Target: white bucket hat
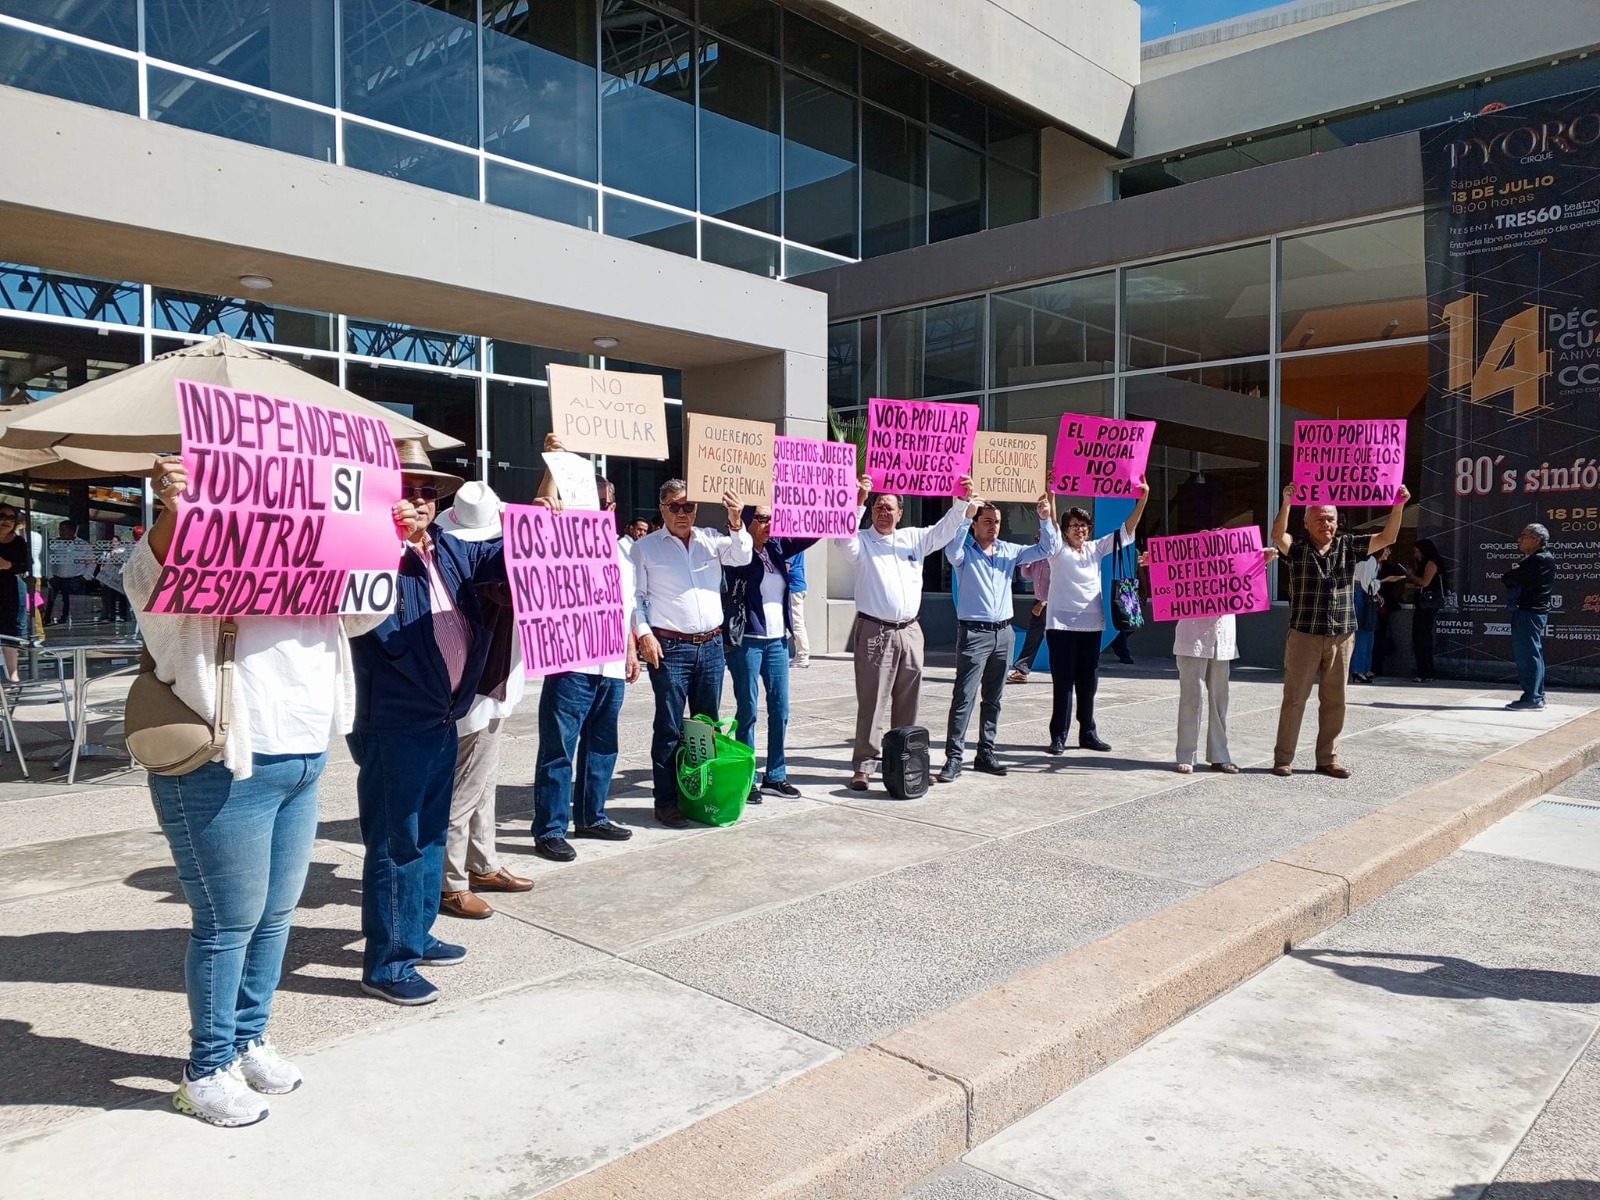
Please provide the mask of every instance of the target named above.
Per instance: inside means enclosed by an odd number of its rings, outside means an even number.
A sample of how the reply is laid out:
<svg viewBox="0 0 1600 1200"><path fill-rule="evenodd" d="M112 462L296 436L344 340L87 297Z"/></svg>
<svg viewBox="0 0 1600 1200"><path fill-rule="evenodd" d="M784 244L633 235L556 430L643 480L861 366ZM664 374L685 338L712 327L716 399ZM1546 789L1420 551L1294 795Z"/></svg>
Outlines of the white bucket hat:
<svg viewBox="0 0 1600 1200"><path fill-rule="evenodd" d="M502 535L501 514L503 504L493 490L485 483L474 480L466 482L456 491L451 508L438 518L438 523L447 532L466 541L486 541Z"/></svg>

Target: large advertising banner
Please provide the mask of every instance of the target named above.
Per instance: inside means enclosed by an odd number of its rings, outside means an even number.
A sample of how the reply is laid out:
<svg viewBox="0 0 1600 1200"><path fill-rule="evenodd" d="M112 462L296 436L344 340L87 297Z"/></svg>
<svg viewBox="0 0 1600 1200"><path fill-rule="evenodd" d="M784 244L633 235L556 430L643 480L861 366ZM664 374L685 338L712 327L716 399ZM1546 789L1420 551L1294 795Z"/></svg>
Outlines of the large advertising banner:
<svg viewBox="0 0 1600 1200"><path fill-rule="evenodd" d="M176 529L148 607L155 613L225 616L309 616L389 612L393 607L402 544L391 511L400 494L400 465L391 434L379 418L290 399L183 380L176 381L183 459L189 484L179 503Z"/></svg>
<svg viewBox="0 0 1600 1200"><path fill-rule="evenodd" d="M1558 574L1544 653L1554 682L1592 682L1600 677L1600 278L1600 95L1600 88L1478 115L1423 133L1431 342L1420 534L1434 538L1451 567L1450 598L1438 621L1438 656L1475 675L1511 676L1513 660L1503 573L1520 560L1516 536L1530 522L1548 526Z"/></svg>

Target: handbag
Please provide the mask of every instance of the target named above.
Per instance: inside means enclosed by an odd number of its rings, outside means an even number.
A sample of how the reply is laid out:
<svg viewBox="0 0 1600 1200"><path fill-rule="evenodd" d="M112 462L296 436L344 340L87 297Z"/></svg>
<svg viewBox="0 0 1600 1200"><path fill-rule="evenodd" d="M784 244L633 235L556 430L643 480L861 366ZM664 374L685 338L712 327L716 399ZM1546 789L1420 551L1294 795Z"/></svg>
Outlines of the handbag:
<svg viewBox="0 0 1600 1200"><path fill-rule="evenodd" d="M1132 566L1124 575L1125 547L1122 540L1122 532L1120 526L1115 535L1112 586L1110 601L1111 618L1114 628L1120 632L1130 632L1143 627L1146 622L1137 574L1137 565Z"/></svg>
<svg viewBox="0 0 1600 1200"><path fill-rule="evenodd" d="M1442 609L1445 604L1445 594L1443 572L1436 572L1434 579L1429 585L1418 589L1414 601L1415 608L1425 610L1435 610Z"/></svg>
<svg viewBox="0 0 1600 1200"><path fill-rule="evenodd" d="M141 651L141 670L128 691L124 721L126 747L132 759L151 773L166 776L181 776L192 772L215 757L226 745L231 718L232 688L237 630L235 622L226 619L220 625L217 645L216 716L214 723L207 723L175 694L171 685L157 678L154 661L147 648Z"/></svg>
<svg viewBox="0 0 1600 1200"><path fill-rule="evenodd" d="M742 814L754 781L755 767L754 750L733 738L734 721L698 715L685 720L675 763L681 811L684 816L701 823L720 826L732 825Z"/></svg>

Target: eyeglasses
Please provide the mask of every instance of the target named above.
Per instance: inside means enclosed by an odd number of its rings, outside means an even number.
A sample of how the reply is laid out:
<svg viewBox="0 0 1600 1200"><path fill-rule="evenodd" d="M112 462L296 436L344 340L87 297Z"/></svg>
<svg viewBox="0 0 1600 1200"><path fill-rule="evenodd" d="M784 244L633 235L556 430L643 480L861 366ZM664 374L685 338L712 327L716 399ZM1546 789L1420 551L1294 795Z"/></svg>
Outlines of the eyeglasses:
<svg viewBox="0 0 1600 1200"><path fill-rule="evenodd" d="M13 513L6 513L0 512L0 522L15 523L18 519L17 515Z"/></svg>
<svg viewBox="0 0 1600 1200"><path fill-rule="evenodd" d="M1091 531L1091 527L1086 524L1078 522L1072 522L1065 527L1068 532L1076 531L1087 534Z"/></svg>
<svg viewBox="0 0 1600 1200"><path fill-rule="evenodd" d="M409 501L436 502L439 496L439 491L435 486L423 485L402 484L402 498Z"/></svg>
<svg viewBox="0 0 1600 1200"><path fill-rule="evenodd" d="M667 502L661 506L667 511L676 514L691 514L697 511L697 502Z"/></svg>
<svg viewBox="0 0 1600 1200"><path fill-rule="evenodd" d="M767 524L771 522L771 516L767 515L753 514L750 519L751 523L758 523Z"/></svg>

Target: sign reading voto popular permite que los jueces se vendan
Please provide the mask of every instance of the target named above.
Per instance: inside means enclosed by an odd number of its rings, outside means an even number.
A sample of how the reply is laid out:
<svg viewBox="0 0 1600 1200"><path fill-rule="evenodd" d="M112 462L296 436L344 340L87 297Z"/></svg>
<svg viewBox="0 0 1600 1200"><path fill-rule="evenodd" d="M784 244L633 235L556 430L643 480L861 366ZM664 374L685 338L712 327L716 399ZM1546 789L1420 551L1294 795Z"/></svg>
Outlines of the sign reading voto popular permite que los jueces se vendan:
<svg viewBox="0 0 1600 1200"><path fill-rule="evenodd" d="M1311 505L1391 505L1397 499L1404 473L1406 449L1406 422L1401 419L1372 420L1304 420L1295 422L1292 464L1295 503Z"/></svg>
<svg viewBox="0 0 1600 1200"><path fill-rule="evenodd" d="M625 606L614 516L609 512L567 511L557 514L541 506L507 505L502 516L503 540L514 614L527 676L541 676L626 658Z"/></svg>
<svg viewBox="0 0 1600 1200"><path fill-rule="evenodd" d="M218 616L380 613L392 609L401 544L391 508L400 495L400 466L391 435L381 418L282 398L181 380L177 381L182 457L190 481L178 504L177 526L149 605L151 612Z"/></svg>

